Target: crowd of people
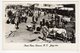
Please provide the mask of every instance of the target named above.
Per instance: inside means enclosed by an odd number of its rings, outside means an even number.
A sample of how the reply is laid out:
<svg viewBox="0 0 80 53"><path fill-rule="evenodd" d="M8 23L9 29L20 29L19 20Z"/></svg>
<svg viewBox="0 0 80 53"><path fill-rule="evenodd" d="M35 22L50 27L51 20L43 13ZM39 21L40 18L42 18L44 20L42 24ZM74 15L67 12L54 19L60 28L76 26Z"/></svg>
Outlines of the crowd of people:
<svg viewBox="0 0 80 53"><path fill-rule="evenodd" d="M45 11L41 9L37 10L39 9L35 10L33 8L33 10L29 8L29 9L24 8L26 9L12 9L12 8L6 11L8 12L6 14L8 15L6 15L8 18L6 22L8 24L11 26L9 35L8 36L8 37L11 36L12 33L15 33L16 30L20 29L19 26L19 24L24 23L22 22L27 23L29 23L27 21L29 18L30 16L32 20L31 19L31 24L33 25L29 26L31 25L26 25L27 30L36 34L42 34L40 33L44 34L42 36L44 37L38 37L44 40L46 40L46 38L51 38L55 39L62 38L64 42L65 41L71 41L73 44L75 41L74 42L75 38L75 34L74 36L75 32L75 26L76 25L72 24L74 26L70 27L67 27L67 25L71 23L71 18L61 15L57 14L57 11L53 11L56 13L52 13L47 10L45 10ZM69 28L71 29L68 29Z"/></svg>

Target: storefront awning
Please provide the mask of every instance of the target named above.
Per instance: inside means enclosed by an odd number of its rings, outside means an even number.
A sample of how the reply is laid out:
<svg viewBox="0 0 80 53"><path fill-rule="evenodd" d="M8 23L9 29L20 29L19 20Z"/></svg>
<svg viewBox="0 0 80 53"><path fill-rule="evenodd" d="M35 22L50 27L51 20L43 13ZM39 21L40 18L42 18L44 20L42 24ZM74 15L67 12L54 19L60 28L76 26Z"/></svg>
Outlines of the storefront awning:
<svg viewBox="0 0 80 53"><path fill-rule="evenodd" d="M71 11L75 9L71 8L61 7L63 8L59 8L59 10L66 10Z"/></svg>

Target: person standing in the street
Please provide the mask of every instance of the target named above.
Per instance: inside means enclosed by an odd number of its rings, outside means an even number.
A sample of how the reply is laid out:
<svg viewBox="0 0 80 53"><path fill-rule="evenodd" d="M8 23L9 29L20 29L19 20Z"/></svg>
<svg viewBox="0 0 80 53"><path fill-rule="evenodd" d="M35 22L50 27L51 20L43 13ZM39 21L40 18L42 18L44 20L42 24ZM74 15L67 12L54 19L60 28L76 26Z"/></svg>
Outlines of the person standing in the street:
<svg viewBox="0 0 80 53"><path fill-rule="evenodd" d="M19 29L19 23L20 17L19 16L19 12L16 12L15 24L16 24L16 29Z"/></svg>
<svg viewBox="0 0 80 53"><path fill-rule="evenodd" d="M32 18L32 23L36 22L34 20L34 15Z"/></svg>
<svg viewBox="0 0 80 53"><path fill-rule="evenodd" d="M26 24L27 18L26 17L26 13L23 12L22 17L23 20Z"/></svg>
<svg viewBox="0 0 80 53"><path fill-rule="evenodd" d="M10 9L7 14L10 20L12 17L12 11Z"/></svg>
<svg viewBox="0 0 80 53"><path fill-rule="evenodd" d="M43 27L45 24L45 19L42 19Z"/></svg>
<svg viewBox="0 0 80 53"><path fill-rule="evenodd" d="M59 27L59 22L60 18L56 13L55 18L55 23L56 27Z"/></svg>
<svg viewBox="0 0 80 53"><path fill-rule="evenodd" d="M48 20L46 20L46 24L47 28L49 28L49 24Z"/></svg>
<svg viewBox="0 0 80 53"><path fill-rule="evenodd" d="M36 18L36 23L38 20L38 15Z"/></svg>

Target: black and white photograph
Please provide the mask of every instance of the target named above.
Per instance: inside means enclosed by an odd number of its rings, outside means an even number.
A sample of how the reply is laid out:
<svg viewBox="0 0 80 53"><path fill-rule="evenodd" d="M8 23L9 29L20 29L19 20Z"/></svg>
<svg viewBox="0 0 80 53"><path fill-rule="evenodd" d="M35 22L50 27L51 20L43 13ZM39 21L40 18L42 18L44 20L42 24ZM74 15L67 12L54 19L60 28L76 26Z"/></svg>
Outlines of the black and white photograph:
<svg viewBox="0 0 80 53"><path fill-rule="evenodd" d="M4 28L5 32L5 38L6 42L11 43L76 43L76 37L75 32L76 34L76 29L75 25L76 21L75 17L76 19L75 13L76 15L75 9L76 11L75 6L75 4L55 4L54 2L50 4L51 3L38 3L40 2L36 3L38 2L34 3L35 2L31 3L29 2L28 4L28 2L24 4L10 4L5 6L5 10L3 11L5 11L4 15L5 19L4 18L5 25L4 23L5 30Z"/></svg>

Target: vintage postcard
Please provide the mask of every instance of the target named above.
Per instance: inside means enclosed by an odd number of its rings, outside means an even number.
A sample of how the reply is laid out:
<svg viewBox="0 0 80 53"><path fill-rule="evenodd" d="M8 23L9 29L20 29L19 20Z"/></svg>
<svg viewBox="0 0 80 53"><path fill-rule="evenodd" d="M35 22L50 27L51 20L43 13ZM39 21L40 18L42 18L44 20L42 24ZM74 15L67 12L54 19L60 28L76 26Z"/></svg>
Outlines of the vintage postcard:
<svg viewBox="0 0 80 53"><path fill-rule="evenodd" d="M4 0L3 3L3 9L2 7L3 11L3 49L30 49L34 50L32 49L50 50L54 50L54 49L58 50L62 49L63 50L78 50L78 37L79 39L77 28L77 24L78 26L77 22L79 14L78 12L79 8L78 10L79 4L78 6L78 1L14 1L14 0L12 1L8 0L10 1Z"/></svg>

